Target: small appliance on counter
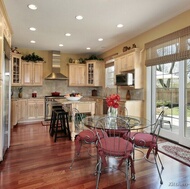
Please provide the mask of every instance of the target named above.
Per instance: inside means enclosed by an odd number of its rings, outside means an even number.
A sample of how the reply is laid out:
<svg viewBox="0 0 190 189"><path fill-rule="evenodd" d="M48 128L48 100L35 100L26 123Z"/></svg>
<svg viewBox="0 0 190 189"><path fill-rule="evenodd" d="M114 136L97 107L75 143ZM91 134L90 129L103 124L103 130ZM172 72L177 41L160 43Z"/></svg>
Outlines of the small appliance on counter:
<svg viewBox="0 0 190 189"><path fill-rule="evenodd" d="M32 94L32 98L36 98L37 96L37 91L33 91Z"/></svg>

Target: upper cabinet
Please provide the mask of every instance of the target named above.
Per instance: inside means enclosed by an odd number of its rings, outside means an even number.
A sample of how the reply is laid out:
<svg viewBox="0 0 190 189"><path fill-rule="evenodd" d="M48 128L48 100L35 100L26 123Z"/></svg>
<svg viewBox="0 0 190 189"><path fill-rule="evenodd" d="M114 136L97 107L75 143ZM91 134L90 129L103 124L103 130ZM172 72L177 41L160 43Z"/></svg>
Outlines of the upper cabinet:
<svg viewBox="0 0 190 189"><path fill-rule="evenodd" d="M105 74L105 65L103 61L94 60L90 60L85 63L87 64L69 64L69 86L104 86Z"/></svg>
<svg viewBox="0 0 190 189"><path fill-rule="evenodd" d="M12 53L11 56L12 54L11 59L11 64L12 70L11 68L12 73L11 82L12 86L20 86L22 84L21 75L21 54Z"/></svg>
<svg viewBox="0 0 190 189"><path fill-rule="evenodd" d="M88 60L90 61L87 61L86 65L87 71L87 76L86 81L87 79L87 86L104 86L105 76L105 65L103 61L92 60Z"/></svg>
<svg viewBox="0 0 190 189"><path fill-rule="evenodd" d="M22 61L22 82L23 86L42 86L43 82L43 63L39 62L35 63L36 62L28 62Z"/></svg>
<svg viewBox="0 0 190 189"><path fill-rule="evenodd" d="M69 86L85 86L86 82L86 65L84 64L69 64Z"/></svg>
<svg viewBox="0 0 190 189"><path fill-rule="evenodd" d="M141 60L140 55L141 55L140 50L139 48L135 48L133 49L132 49L116 56L114 57L115 59L114 65L115 67L115 75L124 73L129 72L134 73L134 87L137 88L143 88L143 77L142 79L143 73L143 67L141 62L139 61Z"/></svg>

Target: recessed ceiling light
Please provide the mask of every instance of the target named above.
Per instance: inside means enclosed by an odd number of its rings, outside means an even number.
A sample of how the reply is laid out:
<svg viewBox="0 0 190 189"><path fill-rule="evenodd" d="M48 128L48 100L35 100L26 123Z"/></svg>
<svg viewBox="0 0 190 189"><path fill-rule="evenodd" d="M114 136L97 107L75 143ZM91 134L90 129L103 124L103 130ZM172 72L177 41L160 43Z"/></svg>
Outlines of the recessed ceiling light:
<svg viewBox="0 0 190 189"><path fill-rule="evenodd" d="M71 34L70 33L66 33L65 36L71 36Z"/></svg>
<svg viewBox="0 0 190 189"><path fill-rule="evenodd" d="M60 47L63 47L63 44L59 44Z"/></svg>
<svg viewBox="0 0 190 189"><path fill-rule="evenodd" d="M123 27L123 24L118 24L117 27L119 28Z"/></svg>
<svg viewBox="0 0 190 189"><path fill-rule="evenodd" d="M28 28L32 31L36 31L36 28L32 27Z"/></svg>
<svg viewBox="0 0 190 189"><path fill-rule="evenodd" d="M32 43L36 43L37 42L33 40L29 41Z"/></svg>
<svg viewBox="0 0 190 189"><path fill-rule="evenodd" d="M83 16L79 15L77 16L76 17L77 20L82 20L83 18Z"/></svg>
<svg viewBox="0 0 190 189"><path fill-rule="evenodd" d="M37 8L37 6L33 4L29 4L28 7L29 8L32 10L36 10Z"/></svg>
<svg viewBox="0 0 190 189"><path fill-rule="evenodd" d="M89 50L92 48L88 47L85 49Z"/></svg>
<svg viewBox="0 0 190 189"><path fill-rule="evenodd" d="M99 38L98 41L103 41L103 38Z"/></svg>

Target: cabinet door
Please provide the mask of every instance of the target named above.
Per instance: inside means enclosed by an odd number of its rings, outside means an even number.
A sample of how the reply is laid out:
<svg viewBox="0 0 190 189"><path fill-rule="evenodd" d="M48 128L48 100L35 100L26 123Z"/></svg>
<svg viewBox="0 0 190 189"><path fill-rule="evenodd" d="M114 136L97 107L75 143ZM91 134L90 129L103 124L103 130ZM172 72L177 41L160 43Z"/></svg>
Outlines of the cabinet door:
<svg viewBox="0 0 190 189"><path fill-rule="evenodd" d="M126 107L128 111L128 115L140 117L142 116L142 101L138 100L140 101L136 100L128 100L130 101L126 101L125 106Z"/></svg>
<svg viewBox="0 0 190 189"><path fill-rule="evenodd" d="M28 119L30 120L31 119L35 119L36 117L37 112L36 111L36 101L34 100L28 100Z"/></svg>
<svg viewBox="0 0 190 189"><path fill-rule="evenodd" d="M23 85L28 86L41 86L43 83L43 63L24 62L23 60L22 65L22 81Z"/></svg>
<svg viewBox="0 0 190 189"><path fill-rule="evenodd" d="M104 86L105 84L105 63L102 61L90 61L88 62L87 63L87 86Z"/></svg>
<svg viewBox="0 0 190 189"><path fill-rule="evenodd" d="M38 103L36 104L37 108L37 113L36 118L39 119L44 119L45 112L44 114L45 110L45 107L44 100L39 100L35 103Z"/></svg>
<svg viewBox="0 0 190 189"><path fill-rule="evenodd" d="M16 54L12 53L12 57L11 61L12 59L11 63L12 69L10 70L12 70L11 85L14 86L20 86L22 84L21 73L21 56L20 54Z"/></svg>
<svg viewBox="0 0 190 189"><path fill-rule="evenodd" d="M126 69L127 71L134 70L135 58L135 53L134 52L129 54L126 56Z"/></svg>
<svg viewBox="0 0 190 189"><path fill-rule="evenodd" d="M12 100L11 103L11 127L14 127L18 122L18 101L16 100Z"/></svg>
<svg viewBox="0 0 190 189"><path fill-rule="evenodd" d="M27 99L19 99L18 102L18 122L21 121L23 121L28 119L28 110L27 106L28 108L28 103Z"/></svg>
<svg viewBox="0 0 190 189"><path fill-rule="evenodd" d="M33 82L32 81L33 74L32 67L33 67L31 62L22 62L22 74L23 72L22 77L22 81L23 85L27 86L28 85L32 85Z"/></svg>
<svg viewBox="0 0 190 189"><path fill-rule="evenodd" d="M82 65L78 64L70 64L69 67L69 86L85 86L86 82L86 67L85 63L84 65L80 64Z"/></svg>
<svg viewBox="0 0 190 189"><path fill-rule="evenodd" d="M44 100L40 99L31 99L33 100L28 100L28 118L29 120L42 119L44 118Z"/></svg>
<svg viewBox="0 0 190 189"><path fill-rule="evenodd" d="M95 110L95 114L98 115L103 115L103 99L96 99Z"/></svg>
<svg viewBox="0 0 190 189"><path fill-rule="evenodd" d="M89 62L91 63L87 63L87 85L95 86L94 85L94 73L95 69L94 66L95 68L94 62Z"/></svg>

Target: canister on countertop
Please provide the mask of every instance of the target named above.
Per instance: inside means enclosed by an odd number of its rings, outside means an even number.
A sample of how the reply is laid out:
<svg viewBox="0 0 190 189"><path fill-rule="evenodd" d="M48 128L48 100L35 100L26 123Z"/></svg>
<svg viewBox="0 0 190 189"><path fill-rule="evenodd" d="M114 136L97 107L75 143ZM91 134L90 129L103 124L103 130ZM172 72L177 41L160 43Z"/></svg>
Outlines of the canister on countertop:
<svg viewBox="0 0 190 189"><path fill-rule="evenodd" d="M92 96L97 96L97 91L98 90L94 89L92 91Z"/></svg>
<svg viewBox="0 0 190 189"><path fill-rule="evenodd" d="M32 98L36 98L37 96L37 91L33 91L32 94Z"/></svg>

